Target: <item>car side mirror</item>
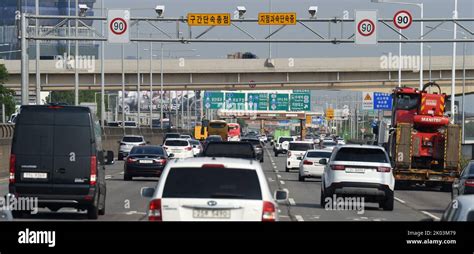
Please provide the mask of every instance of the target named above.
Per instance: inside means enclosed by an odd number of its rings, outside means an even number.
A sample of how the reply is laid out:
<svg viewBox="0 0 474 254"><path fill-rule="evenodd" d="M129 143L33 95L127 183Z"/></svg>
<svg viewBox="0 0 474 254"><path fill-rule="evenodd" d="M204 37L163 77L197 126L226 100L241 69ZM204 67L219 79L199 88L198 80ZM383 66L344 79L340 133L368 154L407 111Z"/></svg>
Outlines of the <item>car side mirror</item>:
<svg viewBox="0 0 474 254"><path fill-rule="evenodd" d="M323 165L327 165L328 164L328 160L326 159L320 159L319 162L319 164Z"/></svg>
<svg viewBox="0 0 474 254"><path fill-rule="evenodd" d="M114 164L114 152L112 151L107 151L106 161L106 165L110 165Z"/></svg>
<svg viewBox="0 0 474 254"><path fill-rule="evenodd" d="M152 198L154 194L155 190L155 188L149 187L142 187L141 190L141 196L145 198Z"/></svg>
<svg viewBox="0 0 474 254"><path fill-rule="evenodd" d="M170 158L174 158L175 155L172 153L167 156Z"/></svg>
<svg viewBox="0 0 474 254"><path fill-rule="evenodd" d="M279 190L275 191L274 199L279 203L284 202L288 200L288 197L289 193L287 189L283 189L285 190Z"/></svg>

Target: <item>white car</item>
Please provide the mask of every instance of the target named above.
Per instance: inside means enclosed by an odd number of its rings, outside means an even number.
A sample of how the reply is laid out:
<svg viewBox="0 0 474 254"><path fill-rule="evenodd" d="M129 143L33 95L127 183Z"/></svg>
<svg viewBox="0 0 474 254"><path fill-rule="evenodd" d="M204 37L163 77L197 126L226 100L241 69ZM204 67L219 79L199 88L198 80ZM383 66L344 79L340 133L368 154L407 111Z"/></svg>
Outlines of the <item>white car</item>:
<svg viewBox="0 0 474 254"><path fill-rule="evenodd" d="M324 207L330 202L335 195L339 196L364 197L364 202L377 202L380 208L388 211L392 211L394 206L394 189L395 181L389 157L382 147L363 145L347 145L335 148L329 160L325 159L320 159L320 164L326 165L323 173L321 187L321 206Z"/></svg>
<svg viewBox="0 0 474 254"><path fill-rule="evenodd" d="M273 148L275 157L276 157L281 153L285 154L286 153L288 149L288 145L290 141L294 141L295 140L291 137L289 137L281 136L283 137L279 137L276 141Z"/></svg>
<svg viewBox="0 0 474 254"><path fill-rule="evenodd" d="M267 142L267 136L265 135L260 135L259 137L259 141L262 143Z"/></svg>
<svg viewBox="0 0 474 254"><path fill-rule="evenodd" d="M176 158L189 158L194 157L193 147L192 146L189 140L178 138L180 139L172 138L171 138L166 140L163 146L163 147L171 157Z"/></svg>
<svg viewBox="0 0 474 254"><path fill-rule="evenodd" d="M300 160L302 157L306 152L306 151L314 149L314 144L313 142L303 141L291 141L293 142L289 142L286 164L286 172L288 172L292 169L296 169L299 168Z"/></svg>
<svg viewBox="0 0 474 254"><path fill-rule="evenodd" d="M302 158L301 157L299 168L299 174L298 181L305 181L306 178L320 178L323 174L325 166L318 162L322 159L329 159L332 153L331 151L325 150L308 150Z"/></svg>
<svg viewBox="0 0 474 254"><path fill-rule="evenodd" d="M334 148L338 146L338 143L334 141L331 139L327 139L323 140L323 143L321 149L324 149L329 151L333 151Z"/></svg>
<svg viewBox="0 0 474 254"><path fill-rule="evenodd" d="M142 188L141 193L143 197L151 198L147 213L149 221L278 221L279 215L277 202L283 202L287 200L288 194L287 190L278 190L272 195L265 176L260 164L251 160L227 158L213 158L201 157L184 160L174 160L167 164L159 181L156 188Z"/></svg>
<svg viewBox="0 0 474 254"><path fill-rule="evenodd" d="M189 141L193 148L193 152L195 157L199 156L203 151L203 149L202 144L197 140L192 140L194 139L190 140Z"/></svg>
<svg viewBox="0 0 474 254"><path fill-rule="evenodd" d="M345 145L346 143L344 139L342 138L337 138L337 144L340 145Z"/></svg>
<svg viewBox="0 0 474 254"><path fill-rule="evenodd" d="M127 135L123 137L121 141L119 141L119 145L118 160L123 160L123 158L127 157L131 150L134 146L145 145L147 144L143 136L129 135Z"/></svg>

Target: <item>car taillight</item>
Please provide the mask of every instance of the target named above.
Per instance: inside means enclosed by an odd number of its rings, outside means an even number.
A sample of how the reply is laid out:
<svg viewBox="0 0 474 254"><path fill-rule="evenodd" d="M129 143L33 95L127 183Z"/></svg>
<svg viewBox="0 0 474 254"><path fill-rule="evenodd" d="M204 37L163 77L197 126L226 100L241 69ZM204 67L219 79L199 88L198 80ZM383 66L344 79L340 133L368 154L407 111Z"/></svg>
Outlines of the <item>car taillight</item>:
<svg viewBox="0 0 474 254"><path fill-rule="evenodd" d="M134 163L138 160L137 159L129 157L128 159L127 157L127 163L130 164Z"/></svg>
<svg viewBox="0 0 474 254"><path fill-rule="evenodd" d="M187 151L192 151L192 147L189 146L184 149Z"/></svg>
<svg viewBox="0 0 474 254"><path fill-rule="evenodd" d="M147 144L145 143L141 143L140 146L145 146Z"/></svg>
<svg viewBox="0 0 474 254"><path fill-rule="evenodd" d="M474 187L474 180L470 179L471 180L466 180L464 185L467 187Z"/></svg>
<svg viewBox="0 0 474 254"><path fill-rule="evenodd" d="M164 159L157 159L159 160L154 160L154 163L158 163L164 165L162 164L166 164L166 160Z"/></svg>
<svg viewBox="0 0 474 254"><path fill-rule="evenodd" d="M168 150L168 147L164 146L163 148L166 150Z"/></svg>
<svg viewBox="0 0 474 254"><path fill-rule="evenodd" d="M222 164L204 164L203 163L202 168L224 168L226 167Z"/></svg>
<svg viewBox="0 0 474 254"><path fill-rule="evenodd" d="M97 180L97 160L96 156L91 156L90 161L90 171L91 169L90 178L90 185L95 185Z"/></svg>
<svg viewBox="0 0 474 254"><path fill-rule="evenodd" d="M16 156L15 154L11 154L10 157L9 174L9 183L13 184L14 182L15 184L15 174L16 160Z"/></svg>
<svg viewBox="0 0 474 254"><path fill-rule="evenodd" d="M161 200L162 199L154 199L149 202L148 220L151 221L162 221L162 220Z"/></svg>
<svg viewBox="0 0 474 254"><path fill-rule="evenodd" d="M291 153L292 152L288 151L288 157L291 157Z"/></svg>
<svg viewBox="0 0 474 254"><path fill-rule="evenodd" d="M341 165L331 165L331 169L334 170L345 170L345 166Z"/></svg>
<svg viewBox="0 0 474 254"><path fill-rule="evenodd" d="M308 160L304 160L303 163L305 165L313 165L313 162Z"/></svg>
<svg viewBox="0 0 474 254"><path fill-rule="evenodd" d="M378 167L377 170L379 172L387 173L391 172L391 168L389 167Z"/></svg>
<svg viewBox="0 0 474 254"><path fill-rule="evenodd" d="M266 201L264 201L263 204L262 221L271 222L277 221L276 220L276 209L274 204L270 202Z"/></svg>

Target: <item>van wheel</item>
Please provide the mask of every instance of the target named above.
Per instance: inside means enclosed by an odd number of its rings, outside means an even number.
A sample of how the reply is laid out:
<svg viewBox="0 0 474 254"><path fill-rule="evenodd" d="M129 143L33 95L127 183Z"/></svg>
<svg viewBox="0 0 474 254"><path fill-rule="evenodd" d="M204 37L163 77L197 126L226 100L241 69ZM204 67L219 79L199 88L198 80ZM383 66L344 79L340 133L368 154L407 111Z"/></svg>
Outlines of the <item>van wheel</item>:
<svg viewBox="0 0 474 254"><path fill-rule="evenodd" d="M383 208L384 211L393 211L394 207L394 196L393 192L390 192L390 193L386 198L385 200L380 202L379 205L380 208Z"/></svg>
<svg viewBox="0 0 474 254"><path fill-rule="evenodd" d="M103 200L100 205L101 208L99 209L98 214L99 215L103 216L104 214L105 216L106 206L106 196L105 193L103 196Z"/></svg>
<svg viewBox="0 0 474 254"><path fill-rule="evenodd" d="M262 159L261 157L260 162L263 163L264 161L263 157Z"/></svg>
<svg viewBox="0 0 474 254"><path fill-rule="evenodd" d="M278 157L279 154L276 152L274 154L275 157Z"/></svg>
<svg viewBox="0 0 474 254"><path fill-rule="evenodd" d="M321 208L325 209L323 208L325 208L327 203L325 199L326 199L327 196L324 193L323 189L321 187L320 196L320 204Z"/></svg>
<svg viewBox="0 0 474 254"><path fill-rule="evenodd" d="M90 206L87 210L87 215L88 219L94 220L98 219L99 212L98 209L97 204L94 204Z"/></svg>
<svg viewBox="0 0 474 254"><path fill-rule="evenodd" d="M132 177L130 175L126 174L124 174L124 181L131 181L132 179Z"/></svg>
<svg viewBox="0 0 474 254"><path fill-rule="evenodd" d="M290 172L290 169L287 167L285 167L285 172Z"/></svg>

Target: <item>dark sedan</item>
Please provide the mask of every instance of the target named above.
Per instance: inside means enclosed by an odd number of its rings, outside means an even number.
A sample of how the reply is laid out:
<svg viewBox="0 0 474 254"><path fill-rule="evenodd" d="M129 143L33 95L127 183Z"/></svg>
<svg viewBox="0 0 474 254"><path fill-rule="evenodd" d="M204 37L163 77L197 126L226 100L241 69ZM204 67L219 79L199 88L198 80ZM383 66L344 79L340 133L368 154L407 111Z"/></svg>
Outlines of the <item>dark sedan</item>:
<svg viewBox="0 0 474 254"><path fill-rule="evenodd" d="M158 177L160 176L168 161L168 155L164 149L160 146L135 146L131 151L125 161L124 170L124 180L127 181L132 180L133 177Z"/></svg>
<svg viewBox="0 0 474 254"><path fill-rule="evenodd" d="M242 137L241 142L247 142L252 144L254 148L256 154L257 160L261 161L259 162L264 162L264 155L263 146L259 139L257 138L243 138Z"/></svg>
<svg viewBox="0 0 474 254"><path fill-rule="evenodd" d="M470 194L474 194L474 161L471 161L464 169L461 174L459 179L456 179L453 184L452 197L455 198L456 196Z"/></svg>

